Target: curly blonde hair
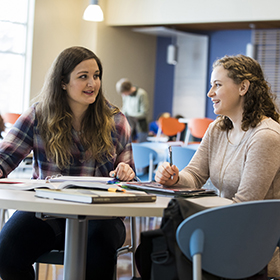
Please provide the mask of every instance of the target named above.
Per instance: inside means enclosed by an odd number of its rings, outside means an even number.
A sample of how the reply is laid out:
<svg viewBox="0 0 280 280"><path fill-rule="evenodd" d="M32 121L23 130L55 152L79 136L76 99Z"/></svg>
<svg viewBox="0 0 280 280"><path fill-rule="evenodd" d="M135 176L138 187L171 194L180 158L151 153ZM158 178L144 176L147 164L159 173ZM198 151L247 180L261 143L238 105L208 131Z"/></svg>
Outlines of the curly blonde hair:
<svg viewBox="0 0 280 280"><path fill-rule="evenodd" d="M238 55L234 56L226 56L214 62L213 69L218 66L221 66L228 71L228 77L232 79L236 85L247 79L251 83L248 90L244 97L244 104L242 120L242 129L246 131L251 127L256 127L259 122L261 121L264 116L269 117L279 123L279 111L275 103L276 95L273 94L267 81L265 80L263 71L260 65L256 60L244 55ZM233 126L231 120L226 116L219 116L221 128L225 130L231 129Z"/></svg>
<svg viewBox="0 0 280 280"><path fill-rule="evenodd" d="M38 126L40 130L40 134L44 142L47 156L49 160L53 160L58 167L62 169L71 163L72 129L73 114L67 100L67 93L62 88L62 83L68 84L70 80L70 75L76 66L83 61L90 59L95 59L99 68L101 81L102 79L103 68L100 59L91 51L82 47L71 47L61 52L54 62L49 72L40 96L40 101L37 106L36 113L38 117ZM105 98L102 89L102 82L95 103L90 104L81 123L81 129L82 133L81 138L82 145L89 151L88 157L93 157L98 161L103 162L107 159L113 156L113 144L111 134L115 127L113 119L113 115L119 112L118 108L110 104Z"/></svg>

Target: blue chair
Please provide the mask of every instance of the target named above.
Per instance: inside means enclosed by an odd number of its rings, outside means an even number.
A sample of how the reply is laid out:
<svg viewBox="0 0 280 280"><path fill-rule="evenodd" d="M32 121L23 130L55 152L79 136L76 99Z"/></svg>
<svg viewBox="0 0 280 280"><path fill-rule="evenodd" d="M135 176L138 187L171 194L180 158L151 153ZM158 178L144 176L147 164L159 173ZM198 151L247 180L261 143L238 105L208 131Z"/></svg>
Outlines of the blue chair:
<svg viewBox="0 0 280 280"><path fill-rule="evenodd" d="M157 162L157 152L154 150L145 146L142 146L141 143L132 143L132 148L134 161L136 170L136 174L141 180L142 181L151 181L153 180L153 176L154 166ZM143 171L147 168L148 168L148 172Z"/></svg>
<svg viewBox="0 0 280 280"><path fill-rule="evenodd" d="M264 269L271 259L276 248L279 244L280 232L280 200L265 200L246 202L205 210L195 214L184 220L177 229L176 236L177 242L182 252L188 259L193 261L193 279L200 280L202 275L202 269L218 277L234 279L246 278L254 275Z"/></svg>
<svg viewBox="0 0 280 280"><path fill-rule="evenodd" d="M188 164L192 158L196 151L196 150L187 147L179 146L172 146L172 152L173 164L175 164L178 168L180 172L184 167L188 165Z"/></svg>

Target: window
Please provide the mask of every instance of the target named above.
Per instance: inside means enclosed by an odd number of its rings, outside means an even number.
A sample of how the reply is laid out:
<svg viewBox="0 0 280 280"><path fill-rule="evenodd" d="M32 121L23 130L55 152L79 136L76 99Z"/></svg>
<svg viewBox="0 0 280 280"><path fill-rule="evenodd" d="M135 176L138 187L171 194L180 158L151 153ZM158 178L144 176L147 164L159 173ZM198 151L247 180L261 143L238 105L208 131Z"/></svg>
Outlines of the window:
<svg viewBox="0 0 280 280"><path fill-rule="evenodd" d="M0 0L0 84L0 113L10 112L17 113L21 113L29 106L30 86L31 58L32 46L33 21L34 13L34 0Z"/></svg>
<svg viewBox="0 0 280 280"><path fill-rule="evenodd" d="M253 43L256 49L255 57L258 61L262 67L265 75L265 77L270 84L273 93L277 95L276 103L280 109L280 29L272 29L270 30L253 30Z"/></svg>

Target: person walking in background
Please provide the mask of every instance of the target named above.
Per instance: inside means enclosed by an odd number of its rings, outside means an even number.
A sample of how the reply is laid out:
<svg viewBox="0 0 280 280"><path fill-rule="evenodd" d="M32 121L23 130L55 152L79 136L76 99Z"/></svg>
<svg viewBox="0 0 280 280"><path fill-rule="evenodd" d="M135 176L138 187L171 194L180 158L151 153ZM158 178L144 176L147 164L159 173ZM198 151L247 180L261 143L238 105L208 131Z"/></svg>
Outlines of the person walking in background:
<svg viewBox="0 0 280 280"><path fill-rule="evenodd" d="M135 177L131 143L130 128L127 120L118 108L105 99L102 87L102 79L103 69L100 59L91 51L82 47L71 47L61 52L53 64L41 93L39 102L34 104L20 116L16 123L0 143L0 177L6 177L33 149L33 179L43 179L53 175L114 177L124 181L130 181ZM60 250L64 248L65 232L65 218L56 218L43 220L36 217L34 212L16 211L4 226L0 233L0 277L4 280L18 279L27 280L34 280L34 273L33 264L39 256L54 249ZM86 280L98 279L109 280L113 279L116 251L124 244L126 233L123 218L116 217L111 219L90 220L88 224Z"/></svg>
<svg viewBox="0 0 280 280"><path fill-rule="evenodd" d="M155 177L156 181L167 186L179 188L186 187L200 189L209 178L218 191L219 196L231 199L236 203L248 201L268 199L280 199L280 134L279 111L274 101L275 97L272 93L270 87L258 62L252 58L242 55L226 56L214 62L211 78L211 87L207 95L213 102L214 111L218 116L216 120L210 124L195 155L187 166L179 172L175 162L172 166L166 162L159 166ZM280 278L279 251L276 251L272 260L268 266L268 277Z"/></svg>
<svg viewBox="0 0 280 280"><path fill-rule="evenodd" d="M131 82L125 78L121 78L116 84L116 91L122 95L122 103L123 101L122 111L126 116L131 127L132 133L132 140L139 142L145 142L148 134L148 127L147 116L149 108L148 94L145 90L137 86L133 86Z"/></svg>

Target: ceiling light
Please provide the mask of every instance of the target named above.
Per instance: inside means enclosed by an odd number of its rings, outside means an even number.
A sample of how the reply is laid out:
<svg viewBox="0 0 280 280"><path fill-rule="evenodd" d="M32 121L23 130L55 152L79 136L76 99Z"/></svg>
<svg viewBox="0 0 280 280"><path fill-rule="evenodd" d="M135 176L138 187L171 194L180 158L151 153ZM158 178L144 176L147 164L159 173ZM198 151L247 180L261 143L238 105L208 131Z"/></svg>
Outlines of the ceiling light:
<svg viewBox="0 0 280 280"><path fill-rule="evenodd" d="M94 21L99 22L104 20L103 13L99 5L98 4L98 0L90 0L90 4L86 9L83 15L83 19L89 21Z"/></svg>
<svg viewBox="0 0 280 280"><path fill-rule="evenodd" d="M178 47L176 43L177 39L176 37L172 37L172 42L169 46L168 44L167 51L167 63L172 65L176 65L178 61Z"/></svg>

